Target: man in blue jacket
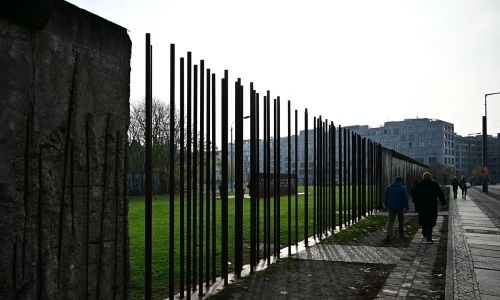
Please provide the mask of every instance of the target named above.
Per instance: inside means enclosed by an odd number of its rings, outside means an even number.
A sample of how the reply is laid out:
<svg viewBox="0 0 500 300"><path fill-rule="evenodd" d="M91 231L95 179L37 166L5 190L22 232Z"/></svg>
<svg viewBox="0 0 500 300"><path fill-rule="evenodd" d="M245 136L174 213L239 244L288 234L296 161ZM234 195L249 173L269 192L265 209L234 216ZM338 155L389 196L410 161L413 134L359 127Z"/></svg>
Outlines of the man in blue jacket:
<svg viewBox="0 0 500 300"><path fill-rule="evenodd" d="M398 223L399 235L400 239L404 239L404 213L409 209L408 202L408 192L403 182L403 177L397 176L393 182L385 188L385 197L384 202L386 207L388 211L388 217L387 232L386 241L389 242L391 238L393 230L393 227L396 216L398 217Z"/></svg>

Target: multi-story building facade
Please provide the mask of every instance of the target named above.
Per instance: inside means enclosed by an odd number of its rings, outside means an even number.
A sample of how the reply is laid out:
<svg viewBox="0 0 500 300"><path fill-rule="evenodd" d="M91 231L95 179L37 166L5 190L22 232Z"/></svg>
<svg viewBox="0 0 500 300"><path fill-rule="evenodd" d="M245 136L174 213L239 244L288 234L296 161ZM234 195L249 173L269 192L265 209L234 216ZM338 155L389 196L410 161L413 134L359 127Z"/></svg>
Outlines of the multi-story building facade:
<svg viewBox="0 0 500 300"><path fill-rule="evenodd" d="M454 130L454 124L437 119L419 118L417 119L406 119L402 121L397 121L385 122L383 126L374 128L366 126L354 126L346 127L361 135L381 144L383 146L394 150L417 160L425 164L437 164L452 168L455 168L455 153Z"/></svg>
<svg viewBox="0 0 500 300"><path fill-rule="evenodd" d="M474 178L480 175L482 163L482 135L471 135L463 137L455 133L453 124L442 120L422 118L385 122L383 126L373 128L363 125L347 126L346 128L355 132L360 135L423 163L430 165L435 164L449 168L458 176L464 175ZM496 137L488 136L488 154L487 163L492 181L498 180L497 172L500 168L500 133ZM297 142L298 175L300 183L305 175L305 130L299 133ZM308 158L309 180L311 183L314 170L314 130L310 129L308 133ZM280 172L284 173L288 172L288 138L282 137L280 141ZM244 182L248 180L250 157L250 142L246 139L243 146ZM264 160L265 152L264 140L259 140L259 172L265 172ZM290 138L291 172L295 174L295 135ZM274 172L274 140L271 139L269 147L270 157L270 171ZM234 160L234 147L229 145L229 154ZM230 174L229 180L233 179Z"/></svg>
<svg viewBox="0 0 500 300"><path fill-rule="evenodd" d="M482 183L483 151L483 136L479 133L466 136L455 135L455 149L456 157L455 174L459 176L468 176L475 183ZM497 182L499 178L498 173L500 169L500 133L495 137L488 134L487 141L487 157L485 163L489 173L490 181L493 183Z"/></svg>
<svg viewBox="0 0 500 300"><path fill-rule="evenodd" d="M455 135L455 174L459 176L466 176L474 178L481 173L482 159L482 134L474 134L466 136Z"/></svg>

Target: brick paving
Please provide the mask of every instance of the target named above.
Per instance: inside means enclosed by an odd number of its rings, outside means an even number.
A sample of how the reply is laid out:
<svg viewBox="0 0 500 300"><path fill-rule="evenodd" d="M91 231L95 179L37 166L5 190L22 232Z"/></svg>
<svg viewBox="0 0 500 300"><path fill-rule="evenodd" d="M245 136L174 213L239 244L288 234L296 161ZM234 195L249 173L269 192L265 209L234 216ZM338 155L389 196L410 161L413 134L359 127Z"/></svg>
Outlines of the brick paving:
<svg viewBox="0 0 500 300"><path fill-rule="evenodd" d="M440 259L446 260L446 254L443 248L445 248L447 243L444 239L447 233L447 215L441 214L438 218L436 226L433 231L434 244L428 244L421 234L421 229L415 234L409 245L401 256L398 262L386 280L384 285L376 297L376 299L432 298L444 298L444 290L436 287L437 279L445 280L446 273L438 273L435 267L436 262Z"/></svg>

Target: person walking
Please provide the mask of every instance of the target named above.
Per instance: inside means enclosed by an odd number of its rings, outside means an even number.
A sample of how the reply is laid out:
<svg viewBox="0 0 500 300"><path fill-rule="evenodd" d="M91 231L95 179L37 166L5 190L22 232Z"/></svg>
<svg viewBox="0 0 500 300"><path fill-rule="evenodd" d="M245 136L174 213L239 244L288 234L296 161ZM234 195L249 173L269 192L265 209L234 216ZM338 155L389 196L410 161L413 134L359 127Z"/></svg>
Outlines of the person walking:
<svg viewBox="0 0 500 300"><path fill-rule="evenodd" d="M388 215L387 232L386 241L389 242L391 238L393 230L393 227L396 216L398 217L398 227L400 240L404 238L404 213L409 209L408 202L408 192L405 186L404 186L402 177L397 176L391 184L386 187L385 191L385 195L384 204L388 211Z"/></svg>
<svg viewBox="0 0 500 300"><path fill-rule="evenodd" d="M466 199L467 195L468 184L467 186L468 181L466 177L464 176L460 179L459 185L462 192L462 198L465 199Z"/></svg>
<svg viewBox="0 0 500 300"><path fill-rule="evenodd" d="M452 186L454 197L454 199L457 199L457 195L458 191L459 182L456 176L455 176L452 181Z"/></svg>
<svg viewBox="0 0 500 300"><path fill-rule="evenodd" d="M415 187L414 198L413 199L418 216L419 224L422 228L422 233L428 243L435 243L432 239L432 232L433 228L436 224L438 212L437 209L437 199L439 199L442 207L445 208L446 204L444 194L439 184L432 180L432 174L426 171L423 175L423 180Z"/></svg>

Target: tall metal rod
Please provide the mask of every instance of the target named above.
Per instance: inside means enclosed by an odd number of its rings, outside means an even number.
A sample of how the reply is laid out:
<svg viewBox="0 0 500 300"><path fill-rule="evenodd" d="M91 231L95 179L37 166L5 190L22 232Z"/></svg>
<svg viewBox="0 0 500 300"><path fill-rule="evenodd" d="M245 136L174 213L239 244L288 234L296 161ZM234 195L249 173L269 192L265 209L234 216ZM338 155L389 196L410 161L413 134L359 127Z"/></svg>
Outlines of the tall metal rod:
<svg viewBox="0 0 500 300"><path fill-rule="evenodd" d="M216 229L217 220L216 216L216 151L217 147L216 142L216 81L216 75L212 73L212 81L211 79L212 87L212 103L211 107L212 107L212 147L212 155L211 159L212 163L211 186L212 195L212 210L211 214L212 222L212 235L211 233L212 240L211 245L212 253L211 272L212 278L212 282L216 282L216 253L217 255L216 246L217 248L216 241L217 241L216 234L217 230Z"/></svg>
<svg viewBox="0 0 500 300"><path fill-rule="evenodd" d="M256 227L256 256L257 262L260 257L260 210L260 200L259 193L261 188L258 178L257 174L261 173L260 166L260 144L261 146L260 137L260 118L259 97L259 93L255 92L255 112L252 116L253 121L254 119L255 139L256 144L255 148L255 152L256 166L255 175L252 179L253 181L256 198Z"/></svg>
<svg viewBox="0 0 500 300"><path fill-rule="evenodd" d="M308 216L308 192L309 180L308 175L309 163L308 150L309 146L308 141L308 112L305 108L304 119L305 136L304 139L304 181L305 179L304 188L304 225L304 234L305 246L308 247L308 221L309 223Z"/></svg>
<svg viewBox="0 0 500 300"><path fill-rule="evenodd" d="M256 104L255 93L253 83L250 83L250 153L250 179L249 183L250 193L250 259L250 271L252 274L255 270L255 266L257 263L257 255L256 243L257 231L257 213L256 209L257 205L257 191L258 185L257 178L256 165L258 161L256 155L256 147L257 143L256 136L256 128L255 119L256 112L255 108Z"/></svg>
<svg viewBox="0 0 500 300"><path fill-rule="evenodd" d="M370 154L371 162L371 169L370 190L370 209L372 214L374 213L375 205L374 207L375 201L375 184L376 172L375 174L376 167L375 146L374 142L370 140L371 156Z"/></svg>
<svg viewBox="0 0 500 300"><path fill-rule="evenodd" d="M326 173L327 167L326 142L327 142L325 137L327 120L321 117L320 127L321 131L320 132L321 136L320 139L320 155L321 155L320 159L321 163L320 168L320 181L321 187L320 185L321 196L320 200L321 216L321 225L320 230L322 238L326 231L326 227L328 223L328 218L327 211L328 209L326 187L327 180Z"/></svg>
<svg viewBox="0 0 500 300"><path fill-rule="evenodd" d="M377 208L380 209L382 208L382 159L382 146L381 144L377 144L377 192L378 198L379 200L377 204Z"/></svg>
<svg viewBox="0 0 500 300"><path fill-rule="evenodd" d="M175 141L174 137L175 119L175 45L171 43L170 48L170 128L169 151L169 224L169 296L172 300L174 296L174 249L175 244L174 242L177 237L175 237L174 225L175 207L175 186L174 182L175 160L175 150L174 145Z"/></svg>
<svg viewBox="0 0 500 300"><path fill-rule="evenodd" d="M287 190L288 198L288 208L287 206L288 214L287 218L288 222L288 255L291 256L291 252L292 236L291 237L292 230L291 223L292 225L291 216L291 212L292 208L291 201L291 192L292 194L291 185L291 178L292 174L291 165L291 103L288 99L287 106L287 125L288 129L287 146L287 163L288 167L287 169L288 173L287 184L288 192Z"/></svg>
<svg viewBox="0 0 500 300"><path fill-rule="evenodd" d="M361 196L362 202L362 208L361 212L363 216L366 216L366 200L367 202L366 195L366 178L367 174L366 165L366 154L367 156L366 147L366 138L362 138L361 145L361 185L362 189L361 192L362 198Z"/></svg>
<svg viewBox="0 0 500 300"><path fill-rule="evenodd" d="M279 250L278 234L279 214L278 216L279 179L277 169L278 171L278 155L279 157L278 148L278 141L277 130L278 126L277 121L278 121L277 102L276 97L273 102L274 106L273 125L273 163L274 161L273 170L273 180L272 178L273 186L273 253L275 257L276 257Z"/></svg>
<svg viewBox="0 0 500 300"><path fill-rule="evenodd" d="M346 191L347 195L347 207L346 205L347 212L347 216L346 220L349 225L351 224L351 196L352 192L351 181L352 176L351 169L352 162L351 159L351 133L349 129L348 128L346 135L347 141L346 146L347 144L347 149L346 153L347 155L346 159L347 165L347 171L346 175L347 181L347 187Z"/></svg>
<svg viewBox="0 0 500 300"><path fill-rule="evenodd" d="M200 296L204 293L203 289L204 271L203 265L204 257L204 209L204 170L205 166L204 155L204 148L205 142L204 138L205 134L204 122L205 116L205 94L204 77L205 75L204 60L200 60L200 87L199 94L200 98L199 105L200 124L199 141L199 185L198 183L199 191L199 215L198 219L199 227L198 237L199 237L198 245L199 249L198 254L198 284L199 288L198 292Z"/></svg>
<svg viewBox="0 0 500 300"><path fill-rule="evenodd" d="M361 165L362 160L361 155L362 151L361 146L361 136L358 134L356 134L356 141L357 147L356 151L357 159L357 193L358 197L357 214L357 219L361 221L362 214L361 216L363 198L362 197L362 188L361 184L362 182L361 174L362 176Z"/></svg>
<svg viewBox="0 0 500 300"><path fill-rule="evenodd" d="M323 216L324 221L322 230L325 235L330 227L331 217L330 211L331 205L331 200L329 192L329 187L331 186L329 180L330 178L328 173L330 160L329 153L329 141L328 134L329 132L328 119L325 119L324 123L322 124L323 128L323 150L322 148L323 156L323 173L322 178L323 184Z"/></svg>
<svg viewBox="0 0 500 300"><path fill-rule="evenodd" d="M277 205L276 210L277 208L277 220L275 220L276 226L277 243L275 246L276 256L279 260L280 256L281 234L281 172L281 137L280 139L281 133L280 134L281 120L280 98L278 95L276 105L276 134L275 138L276 142L276 154L275 159L276 163L276 167L274 172L278 175L278 179L275 183L278 191L276 201Z"/></svg>
<svg viewBox="0 0 500 300"><path fill-rule="evenodd" d="M338 176L339 190L339 229L342 229L344 220L343 217L343 208L344 210L343 201L343 186L344 178L342 170L343 172L343 153L342 149L343 149L342 137L343 137L342 131L342 127L340 124L338 127L338 139L337 137L338 143L338 168L339 178Z"/></svg>
<svg viewBox="0 0 500 300"><path fill-rule="evenodd" d="M352 195L352 219L353 223L356 223L357 217L358 216L357 211L358 204L359 198L357 192L358 173L356 172L358 171L357 166L357 136L355 132L351 130L351 163L352 169L351 167L352 173L351 177L352 179L351 193Z"/></svg>
<svg viewBox="0 0 500 300"><path fill-rule="evenodd" d="M329 120L325 119L322 124L322 162L323 160L322 167L322 191L323 195L322 202L322 214L323 222L321 230L322 230L323 234L326 233L329 223L330 216L329 212L328 189L327 190L328 182L328 172L327 174L328 166L328 140L327 136L328 130L328 121Z"/></svg>
<svg viewBox="0 0 500 300"><path fill-rule="evenodd" d="M267 122L268 100L268 95L265 95L263 101L264 99L263 112L263 133L264 137L263 144L264 150L263 148L264 165L263 163L264 183L264 199L263 208L264 212L263 221L263 237L264 249L263 254L266 260L270 263L268 259L268 227L268 216L269 212L268 207L268 184L269 186L268 177L269 172L268 161L269 161L268 146L269 141L268 138L268 126Z"/></svg>
<svg viewBox="0 0 500 300"><path fill-rule="evenodd" d="M316 138L317 139L316 146L316 172L317 176L316 180L317 192L317 219L318 217L317 226L317 234L322 239L322 229L324 220L323 217L323 177L322 179L323 173L323 167L322 169L323 161L323 132L322 115L317 119L317 123Z"/></svg>
<svg viewBox="0 0 500 300"><path fill-rule="evenodd" d="M211 222L210 214L211 210L210 206L211 206L211 170L211 160L210 162L211 154L210 148L211 146L211 131L210 133L211 119L210 117L211 113L211 73L209 68L207 68L206 73L206 151L206 164L205 169L206 173L205 186L205 200L206 204L205 211L205 281L206 286L208 287L210 283L211 274L211 270L210 266L211 258L210 244L211 240L210 234L211 234L210 228Z"/></svg>
<svg viewBox="0 0 500 300"><path fill-rule="evenodd" d="M265 107L265 121L266 143L266 161L265 159L266 167L265 177L266 179L265 206L266 213L265 217L266 231L266 240L265 242L267 261L268 266L271 262L270 260L271 254L270 248L271 242L271 207L270 203L271 187L270 176L271 168L270 159L271 155L270 146L270 99L270 92L268 89L267 93Z"/></svg>
<svg viewBox="0 0 500 300"><path fill-rule="evenodd" d="M186 165L187 167L186 174L193 174L192 161L192 91L192 56L191 52L187 52L187 79L186 77L187 84L187 121L186 160ZM191 265L192 257L192 192L191 194L192 186L192 182L188 176L187 183L187 189L186 193L187 199L186 198L187 204L186 210L187 222L186 237L187 241L186 250L187 255L186 262L186 283L187 299L191 299L192 273Z"/></svg>
<svg viewBox="0 0 500 300"><path fill-rule="evenodd" d="M280 224L281 220L280 213L280 178L281 180L280 171L280 97L278 96L274 101L274 119L273 117L274 125L274 171L273 169L274 177L274 219L273 217L274 225L274 254L278 259L280 256Z"/></svg>
<svg viewBox="0 0 500 300"><path fill-rule="evenodd" d="M329 152L329 138L328 136L329 132L328 119L325 119L323 125L323 187L323 208L324 222L322 230L325 234L330 228L331 216L330 212L331 206L331 201L329 187L331 186L329 180L330 180L329 173L329 165L330 161Z"/></svg>
<svg viewBox="0 0 500 300"><path fill-rule="evenodd" d="M332 221L332 231L336 230L336 223L337 201L337 191L336 193L337 188L336 165L337 165L336 154L335 152L337 148L336 145L336 131L334 123L332 122L330 127L331 137L330 153L331 157L331 162L330 167L332 187L333 202L332 213L333 220ZM339 215L340 217L340 212Z"/></svg>
<svg viewBox="0 0 500 300"><path fill-rule="evenodd" d="M220 188L221 192L221 260L222 277L224 281L224 285L228 285L228 128L228 71L224 70L224 77L221 81L221 184Z"/></svg>
<svg viewBox="0 0 500 300"><path fill-rule="evenodd" d="M146 63L145 75L146 79L145 88L146 86L145 97L146 122L145 135L145 248L145 278L145 299L151 299L152 293L151 289L152 263L152 180L152 54L151 37L149 33L146 34Z"/></svg>
<svg viewBox="0 0 500 300"><path fill-rule="evenodd" d="M371 165L372 169L371 174L371 179L370 183L371 191L371 210L372 214L373 214L375 207L375 193L376 187L375 189L376 170L375 143L372 141L370 141L371 147L371 157L372 161Z"/></svg>
<svg viewBox="0 0 500 300"><path fill-rule="evenodd" d="M372 170L371 161L372 163L371 154L371 148L370 141L368 138L366 141L366 155L365 160L366 168L365 172L366 176L365 180L366 188L365 186L366 208L367 212L366 210L367 215L371 215L371 180Z"/></svg>
<svg viewBox="0 0 500 300"><path fill-rule="evenodd" d="M180 118L179 122L180 134L180 173L179 192L180 210L179 227L180 251L179 255L180 275L180 296L184 298L185 284L185 211L185 194L184 190L185 178L185 131L184 122L185 118L184 105L184 58L180 58L180 76L179 81L180 101L179 105L180 109Z"/></svg>
<svg viewBox="0 0 500 300"><path fill-rule="evenodd" d="M298 139L299 135L298 130L298 111L299 110L295 109L295 139L294 152L295 164L294 162L295 170L295 187L298 187L299 165L298 167ZM296 188L295 193L295 244L297 247L299 242L298 215L298 188Z"/></svg>
<svg viewBox="0 0 500 300"><path fill-rule="evenodd" d="M235 157L235 275L240 278L243 265L243 188L243 87L241 84L241 79L238 78L237 82L235 84Z"/></svg>
<svg viewBox="0 0 500 300"><path fill-rule="evenodd" d="M327 145L326 132L327 130L326 125L328 120L321 118L320 129L321 129L320 146L320 158L321 162L320 169L320 185L321 196L320 200L321 216L321 225L320 230L322 238L326 232L326 227L328 223L328 210L327 191L326 187L327 183L327 176L326 172L328 164L326 147Z"/></svg>
<svg viewBox="0 0 500 300"><path fill-rule="evenodd" d="M317 153L318 149L317 144L317 118L313 116L313 237L316 238L318 224L317 223L317 207L318 207L317 203L318 199L317 192L317 157L318 157Z"/></svg>
<svg viewBox="0 0 500 300"><path fill-rule="evenodd" d="M193 275L192 285L193 291L196 290L197 284L198 273L197 266L197 235L198 231L197 224L197 208L198 204L197 197L197 175L199 171L198 166L198 139L199 135L198 130L198 65L194 65L193 74L193 130L192 128L193 134L192 140L193 142L193 155L192 180L192 198L193 208L192 215L193 229L192 244L193 242L192 251L193 251L192 258L192 277Z"/></svg>

